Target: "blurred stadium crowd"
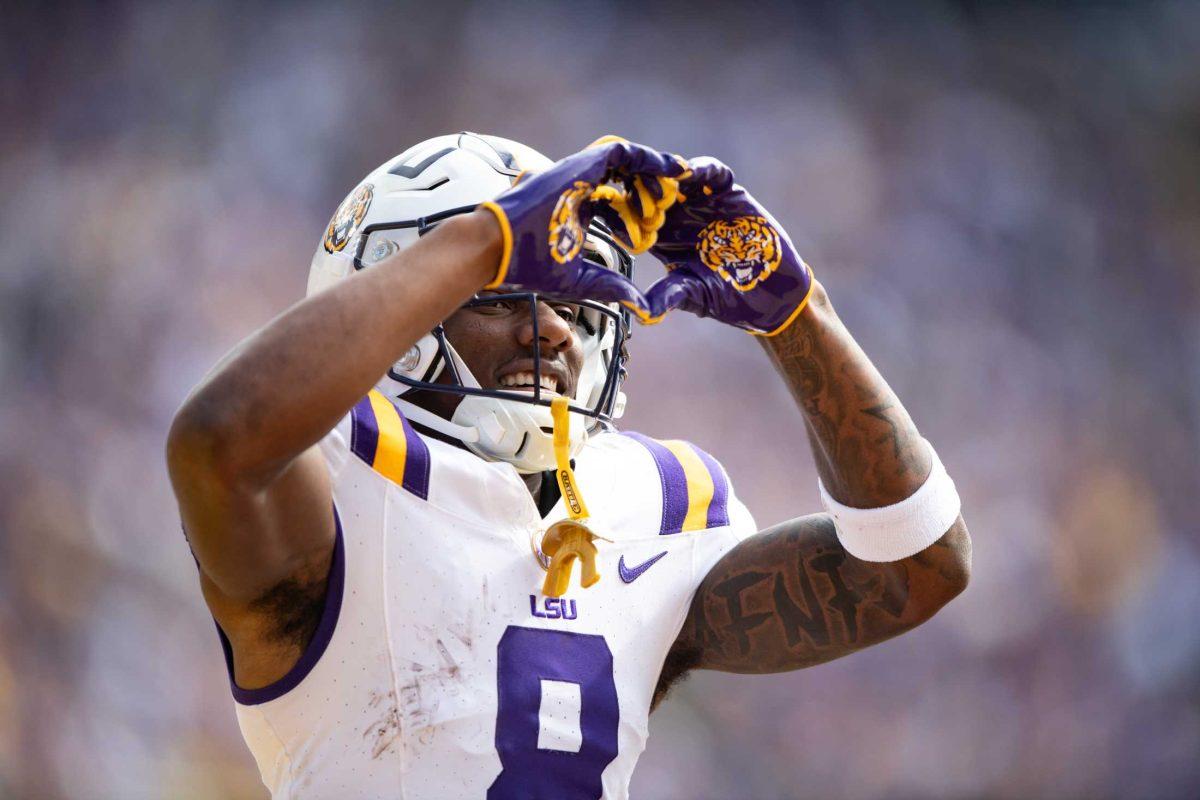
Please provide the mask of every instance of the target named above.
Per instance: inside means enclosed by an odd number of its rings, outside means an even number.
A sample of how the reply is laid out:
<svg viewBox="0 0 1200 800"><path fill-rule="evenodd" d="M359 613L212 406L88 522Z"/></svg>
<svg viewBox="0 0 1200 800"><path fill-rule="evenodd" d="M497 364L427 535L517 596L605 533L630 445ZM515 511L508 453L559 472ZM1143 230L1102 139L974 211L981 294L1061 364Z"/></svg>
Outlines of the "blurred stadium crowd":
<svg viewBox="0 0 1200 800"><path fill-rule="evenodd" d="M226 2L9 7L0 48L0 798L258 798L266 795L238 733L216 635L203 606L164 470L162 445L174 408L222 353L302 294L310 255L333 208L369 168L424 137L468 128L515 138L560 157L610 130L678 153L718 155L780 219L957 480L977 549L972 587L924 629L842 662L780 677L695 676L652 719L652 738L632 787L637 798L1195 797L1200 785L1200 414L1200 4L910 4L888 7L601 4L247 4ZM721 458L762 525L819 509L802 421L752 338L680 313L658 328L635 330L626 428L695 441Z"/></svg>

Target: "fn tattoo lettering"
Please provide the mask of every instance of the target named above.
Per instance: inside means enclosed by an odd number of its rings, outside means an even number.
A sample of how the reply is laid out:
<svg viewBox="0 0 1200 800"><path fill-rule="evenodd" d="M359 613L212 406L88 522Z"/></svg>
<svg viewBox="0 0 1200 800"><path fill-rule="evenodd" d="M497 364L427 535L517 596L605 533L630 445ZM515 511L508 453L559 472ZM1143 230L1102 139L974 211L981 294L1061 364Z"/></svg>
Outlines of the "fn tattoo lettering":
<svg viewBox="0 0 1200 800"><path fill-rule="evenodd" d="M878 611L884 617L898 619L907 593L907 571L903 565L872 565L849 558L834 541L830 545L801 548L775 572L755 570L724 576L709 589L709 601L696 608L697 625L714 637L719 653L744 657L752 653L752 633L766 625L773 630L762 640L781 638L787 650L805 649L817 652L834 648L853 648L861 642L864 624L869 624L868 611Z"/></svg>
<svg viewBox="0 0 1200 800"><path fill-rule="evenodd" d="M747 673L784 671L827 661L895 636L920 623L962 587L952 567L961 558L957 548L965 546L965 528L958 524L920 558L887 563L863 562L843 551L830 518L821 514L790 521L745 542L715 566L700 588L684 633L698 648L700 667Z"/></svg>

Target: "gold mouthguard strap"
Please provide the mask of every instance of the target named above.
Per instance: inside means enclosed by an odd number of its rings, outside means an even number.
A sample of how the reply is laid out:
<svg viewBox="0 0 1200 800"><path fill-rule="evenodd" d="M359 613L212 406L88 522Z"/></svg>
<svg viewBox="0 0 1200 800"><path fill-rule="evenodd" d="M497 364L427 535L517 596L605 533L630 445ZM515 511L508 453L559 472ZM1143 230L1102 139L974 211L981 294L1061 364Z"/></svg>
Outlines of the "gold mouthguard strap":
<svg viewBox="0 0 1200 800"><path fill-rule="evenodd" d="M554 397L551 404L551 412L553 423L553 445L556 463L556 477L569 517L573 520L586 519L589 515L570 464L569 451L569 398L565 396Z"/></svg>
<svg viewBox="0 0 1200 800"><path fill-rule="evenodd" d="M581 586L587 589L600 579L595 563L597 551L593 541L596 537L585 524L588 513L570 464L569 451L569 398L561 396L553 399L551 405L553 425L553 445L556 463L556 478L570 519L553 524L543 537L541 549L550 558L542 591L547 597L560 597L568 590L574 561L579 560L582 565Z"/></svg>

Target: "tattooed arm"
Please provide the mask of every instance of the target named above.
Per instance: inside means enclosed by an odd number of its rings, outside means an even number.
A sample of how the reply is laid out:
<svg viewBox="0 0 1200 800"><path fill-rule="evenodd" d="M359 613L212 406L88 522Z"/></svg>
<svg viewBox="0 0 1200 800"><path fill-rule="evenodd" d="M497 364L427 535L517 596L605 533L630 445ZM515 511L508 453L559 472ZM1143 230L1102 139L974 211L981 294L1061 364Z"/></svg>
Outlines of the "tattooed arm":
<svg viewBox="0 0 1200 800"><path fill-rule="evenodd" d="M936 543L918 554L896 562L880 563L860 561L842 548L829 515L819 514L788 521L744 541L723 557L706 576L694 598L689 617L668 658L656 697L657 702L673 680L692 667L742 673L765 673L796 669L834 659L897 635L925 621L967 585L971 544L961 516ZM836 501L860 509L887 506L909 497L924 483L932 463L909 414L834 312L822 285L815 283L807 308L787 330L762 342L802 410L819 477Z"/></svg>

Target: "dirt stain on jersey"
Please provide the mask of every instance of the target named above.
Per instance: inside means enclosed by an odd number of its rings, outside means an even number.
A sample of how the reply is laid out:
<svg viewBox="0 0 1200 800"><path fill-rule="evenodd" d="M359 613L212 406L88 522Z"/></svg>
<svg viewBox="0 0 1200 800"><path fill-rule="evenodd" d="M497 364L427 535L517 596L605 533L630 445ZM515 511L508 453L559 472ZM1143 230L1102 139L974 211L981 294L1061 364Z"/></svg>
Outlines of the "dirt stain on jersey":
<svg viewBox="0 0 1200 800"><path fill-rule="evenodd" d="M445 665L439 672L451 681L457 681L461 672L459 664L450 653L442 639L436 639L436 645ZM470 645L469 641L465 643L469 650Z"/></svg>
<svg viewBox="0 0 1200 800"><path fill-rule="evenodd" d="M384 692L371 690L368 706L381 712L381 716L363 731L363 738L371 743L371 759L377 760L390 750L393 744L398 741L401 734L401 718L395 695L392 691Z"/></svg>
<svg viewBox="0 0 1200 800"><path fill-rule="evenodd" d="M408 663L407 681L398 687L398 713L400 726L421 744L428 745L435 739L438 728L439 710L444 702L456 707L458 697L471 691L463 665L470 663L471 653L475 643L469 620L466 626L452 624L440 627L425 625L413 625L411 629L416 639L426 642L425 651L437 654L423 663L413 661Z"/></svg>

